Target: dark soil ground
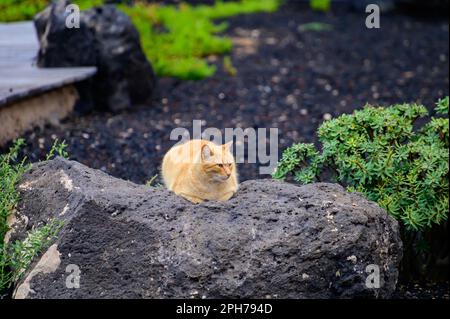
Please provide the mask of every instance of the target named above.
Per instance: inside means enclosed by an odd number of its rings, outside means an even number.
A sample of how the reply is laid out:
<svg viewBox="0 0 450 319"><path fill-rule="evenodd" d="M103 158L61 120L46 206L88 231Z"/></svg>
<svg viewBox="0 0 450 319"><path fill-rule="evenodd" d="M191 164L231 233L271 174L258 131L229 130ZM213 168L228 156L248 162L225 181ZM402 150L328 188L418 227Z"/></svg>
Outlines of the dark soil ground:
<svg viewBox="0 0 450 319"><path fill-rule="evenodd" d="M397 290L392 298L397 299L449 299L449 282L438 283L432 282L414 282L404 283L400 282L397 286Z"/></svg>
<svg viewBox="0 0 450 319"><path fill-rule="evenodd" d="M74 115L59 126L37 129L24 136L28 144L24 152L32 162L43 159L55 138L66 140L71 158L89 166L101 169L112 175L143 184L158 172L162 156L175 143L168 138L174 127L184 127L191 130L193 119L202 120L205 127L279 128L279 152L296 142L316 142L315 131L325 118L351 112L367 103L385 105L407 102L423 103L431 109L438 98L449 95L449 30L448 17L418 16L400 12L382 14L381 29L366 29L365 24L366 14L339 9L327 14L318 13L289 6L273 14L257 14L229 19L230 27L226 34L235 38L236 45L231 57L238 76L232 77L222 68L222 57L210 57L211 62L218 65L218 74L206 80L181 82L173 79L160 79L159 94L152 106L141 106L129 111L115 114L97 112L80 117ZM396 298L449 298L449 282L441 284L414 285L410 283L400 285ZM259 175L257 164L240 164L239 169L240 179L267 178L269 175ZM321 22L331 24L334 29L326 31L302 31L302 25L311 22Z"/></svg>

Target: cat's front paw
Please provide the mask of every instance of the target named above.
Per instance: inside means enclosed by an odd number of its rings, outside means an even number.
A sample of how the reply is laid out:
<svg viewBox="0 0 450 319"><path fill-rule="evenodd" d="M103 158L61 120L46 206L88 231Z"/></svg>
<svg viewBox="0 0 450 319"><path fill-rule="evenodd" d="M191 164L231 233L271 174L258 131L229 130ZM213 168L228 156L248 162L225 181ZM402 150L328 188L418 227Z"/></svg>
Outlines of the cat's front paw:
<svg viewBox="0 0 450 319"><path fill-rule="evenodd" d="M203 202L204 200L200 198L189 195L184 194L180 194L181 196L192 203L197 204L199 204Z"/></svg>
<svg viewBox="0 0 450 319"><path fill-rule="evenodd" d="M221 201L226 201L230 199L235 194L236 193L232 191L233 192L229 192L222 196L217 200Z"/></svg>

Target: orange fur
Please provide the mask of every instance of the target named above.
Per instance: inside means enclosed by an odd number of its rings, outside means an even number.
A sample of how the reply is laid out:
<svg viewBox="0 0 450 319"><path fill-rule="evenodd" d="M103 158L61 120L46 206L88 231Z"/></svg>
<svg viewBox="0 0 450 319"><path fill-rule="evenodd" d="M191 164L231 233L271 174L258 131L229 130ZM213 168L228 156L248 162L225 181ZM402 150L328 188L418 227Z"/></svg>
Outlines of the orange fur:
<svg viewBox="0 0 450 319"><path fill-rule="evenodd" d="M232 154L229 149L231 143L221 145L217 145L209 141L203 140L191 140L183 144L172 147L166 154L163 159L162 168L162 174L165 185L168 189L194 203L200 203L206 200L210 200L225 201L231 198L238 189L238 183L236 165Z"/></svg>

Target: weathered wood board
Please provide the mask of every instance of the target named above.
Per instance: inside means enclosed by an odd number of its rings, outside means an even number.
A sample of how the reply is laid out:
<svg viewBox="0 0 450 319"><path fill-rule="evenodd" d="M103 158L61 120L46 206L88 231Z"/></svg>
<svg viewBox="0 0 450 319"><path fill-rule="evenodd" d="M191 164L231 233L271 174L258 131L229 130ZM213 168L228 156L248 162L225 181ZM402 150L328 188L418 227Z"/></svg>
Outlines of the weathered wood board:
<svg viewBox="0 0 450 319"><path fill-rule="evenodd" d="M32 97L64 86L70 84L84 80L94 75L96 71L95 67L46 68L37 68L35 62L39 46L37 37L34 26L32 22L18 22L16 23L0 23L0 108L6 105L28 97Z"/></svg>

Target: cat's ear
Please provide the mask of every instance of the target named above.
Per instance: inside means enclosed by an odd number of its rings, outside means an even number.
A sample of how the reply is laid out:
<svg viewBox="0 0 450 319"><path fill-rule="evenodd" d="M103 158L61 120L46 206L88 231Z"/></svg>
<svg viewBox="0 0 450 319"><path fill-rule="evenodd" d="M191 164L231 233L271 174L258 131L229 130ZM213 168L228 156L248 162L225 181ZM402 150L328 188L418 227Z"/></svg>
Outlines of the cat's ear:
<svg viewBox="0 0 450 319"><path fill-rule="evenodd" d="M201 157L203 161L209 161L210 159L213 155L213 153L210 147L206 144L202 146L201 153Z"/></svg>
<svg viewBox="0 0 450 319"><path fill-rule="evenodd" d="M231 148L233 144L233 141L229 141L231 142L228 142L222 145L223 149L229 151L231 151Z"/></svg>

